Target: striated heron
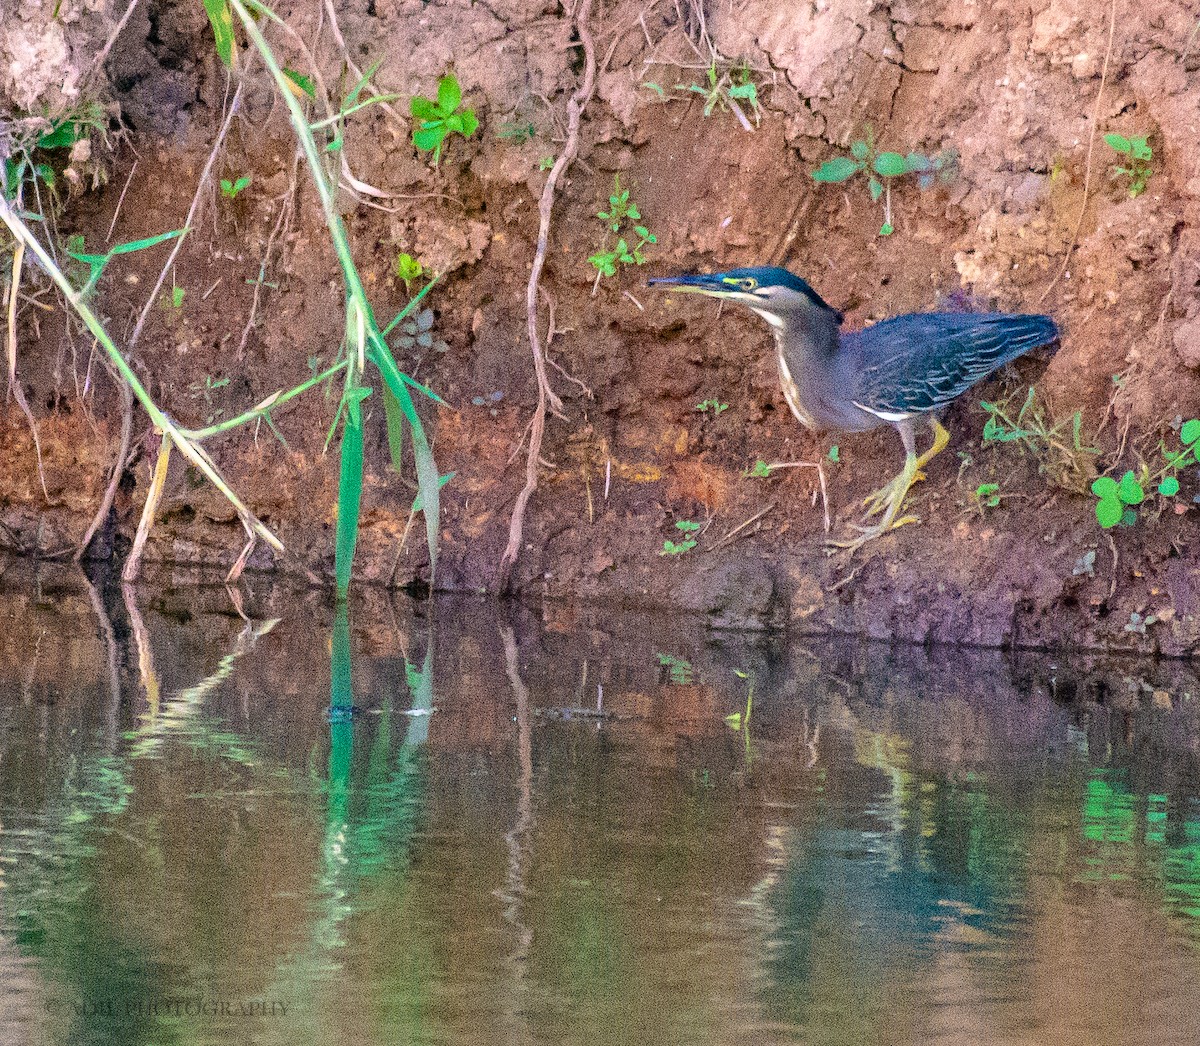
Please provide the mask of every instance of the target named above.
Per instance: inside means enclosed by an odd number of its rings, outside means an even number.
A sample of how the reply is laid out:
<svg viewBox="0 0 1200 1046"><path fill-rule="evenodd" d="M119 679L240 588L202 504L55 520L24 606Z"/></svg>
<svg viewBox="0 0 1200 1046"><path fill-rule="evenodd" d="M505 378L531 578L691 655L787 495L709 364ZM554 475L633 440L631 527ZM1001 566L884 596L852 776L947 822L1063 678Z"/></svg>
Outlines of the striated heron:
<svg viewBox="0 0 1200 1046"><path fill-rule="evenodd" d="M935 414L991 372L1031 350L1057 341L1057 324L1045 315L986 313L923 313L902 315L854 332L841 333L842 314L827 304L804 280L779 267L752 267L708 275L692 274L650 279L651 284L744 304L769 323L775 335L780 379L786 402L800 422L811 429L863 432L888 423L897 427L907 455L901 474L865 500L867 519L883 513L877 524L857 527L861 535L837 546L853 549L889 530L917 520L913 515L900 515L911 485L924 479L923 467L948 444L949 436ZM933 446L918 457L913 422L920 416L928 417L933 433Z"/></svg>

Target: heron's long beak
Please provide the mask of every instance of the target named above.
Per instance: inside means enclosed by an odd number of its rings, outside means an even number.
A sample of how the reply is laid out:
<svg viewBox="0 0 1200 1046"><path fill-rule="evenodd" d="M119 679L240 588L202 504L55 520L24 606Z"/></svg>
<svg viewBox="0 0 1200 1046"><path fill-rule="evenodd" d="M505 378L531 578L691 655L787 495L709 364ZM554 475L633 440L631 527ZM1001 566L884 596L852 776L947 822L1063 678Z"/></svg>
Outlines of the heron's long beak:
<svg viewBox="0 0 1200 1046"><path fill-rule="evenodd" d="M700 294L717 297L733 297L740 294L744 296L744 292L731 282L727 282L724 274L684 274L667 277L656 277L648 280L648 285L669 287L678 292Z"/></svg>

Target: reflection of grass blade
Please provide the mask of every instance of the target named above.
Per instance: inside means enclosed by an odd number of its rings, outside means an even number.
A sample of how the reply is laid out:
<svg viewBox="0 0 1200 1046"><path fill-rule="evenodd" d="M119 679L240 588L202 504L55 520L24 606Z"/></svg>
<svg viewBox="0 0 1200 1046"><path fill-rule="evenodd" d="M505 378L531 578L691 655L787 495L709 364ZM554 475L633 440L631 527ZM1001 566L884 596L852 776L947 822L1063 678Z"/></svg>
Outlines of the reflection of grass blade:
<svg viewBox="0 0 1200 1046"><path fill-rule="evenodd" d="M344 599L348 592L357 537L362 486L363 458L363 441L361 400L369 393L370 389L357 389L349 391L342 436L336 531L335 571L338 599Z"/></svg>

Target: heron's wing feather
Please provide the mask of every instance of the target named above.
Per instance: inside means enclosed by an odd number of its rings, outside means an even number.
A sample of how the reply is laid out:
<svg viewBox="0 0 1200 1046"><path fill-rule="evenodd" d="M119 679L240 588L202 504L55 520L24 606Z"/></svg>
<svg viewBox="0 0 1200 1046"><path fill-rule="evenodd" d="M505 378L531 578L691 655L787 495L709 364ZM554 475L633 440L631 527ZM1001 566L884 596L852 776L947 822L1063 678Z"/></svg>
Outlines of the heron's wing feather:
<svg viewBox="0 0 1200 1046"><path fill-rule="evenodd" d="M1048 316L1015 314L927 313L904 315L841 337L842 351L848 355L857 380L854 402L875 413L904 415L932 411L946 405L997 368L1035 348L1057 341L1058 329Z"/></svg>

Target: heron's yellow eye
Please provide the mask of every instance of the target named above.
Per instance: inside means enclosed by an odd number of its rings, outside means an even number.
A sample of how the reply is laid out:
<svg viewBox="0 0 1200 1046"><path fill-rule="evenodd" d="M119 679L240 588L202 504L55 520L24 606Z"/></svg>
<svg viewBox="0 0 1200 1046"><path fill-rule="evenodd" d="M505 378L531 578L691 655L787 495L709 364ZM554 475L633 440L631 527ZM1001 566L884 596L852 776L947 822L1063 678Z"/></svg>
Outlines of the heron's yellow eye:
<svg viewBox="0 0 1200 1046"><path fill-rule="evenodd" d="M758 281L754 278L745 278L739 282L742 290L749 292L754 291L758 286Z"/></svg>

